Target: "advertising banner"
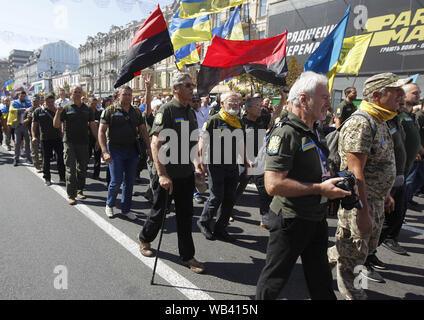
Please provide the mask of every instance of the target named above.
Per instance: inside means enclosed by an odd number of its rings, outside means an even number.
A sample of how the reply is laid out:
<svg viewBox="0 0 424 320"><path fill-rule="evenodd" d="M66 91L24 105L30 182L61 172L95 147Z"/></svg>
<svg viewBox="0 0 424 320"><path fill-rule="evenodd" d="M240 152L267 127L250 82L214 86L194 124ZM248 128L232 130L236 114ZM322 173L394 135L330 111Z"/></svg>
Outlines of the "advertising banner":
<svg viewBox="0 0 424 320"><path fill-rule="evenodd" d="M424 71L424 8L421 0L336 0L298 9L300 3L293 1L280 2L269 6L268 25L268 38L288 30L287 56L294 56L299 63L303 65L312 52L316 49L323 40L335 27L344 14L349 3L352 7L345 38L358 35L372 34L372 36L366 56L359 74L364 75L386 72L403 73L418 73Z"/></svg>

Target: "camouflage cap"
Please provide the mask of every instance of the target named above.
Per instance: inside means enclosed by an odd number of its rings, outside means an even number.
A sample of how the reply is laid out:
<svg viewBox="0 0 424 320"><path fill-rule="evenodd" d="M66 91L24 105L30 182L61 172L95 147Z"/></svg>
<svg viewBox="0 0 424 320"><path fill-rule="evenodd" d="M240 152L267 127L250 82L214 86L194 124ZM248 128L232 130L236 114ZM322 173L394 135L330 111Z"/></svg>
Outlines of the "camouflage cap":
<svg viewBox="0 0 424 320"><path fill-rule="evenodd" d="M396 88L401 87L406 84L410 83L412 80L411 78L401 79L395 74L391 73L382 73L373 76L367 79L364 84L363 95L366 96L373 92L373 91L381 89L387 87L391 87Z"/></svg>

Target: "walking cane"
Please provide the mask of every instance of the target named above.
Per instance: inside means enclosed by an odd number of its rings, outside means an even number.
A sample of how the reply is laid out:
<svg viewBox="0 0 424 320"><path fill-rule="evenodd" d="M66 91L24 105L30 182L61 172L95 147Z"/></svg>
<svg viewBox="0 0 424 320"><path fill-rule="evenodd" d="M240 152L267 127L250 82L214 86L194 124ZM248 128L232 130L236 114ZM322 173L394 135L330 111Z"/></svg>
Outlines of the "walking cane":
<svg viewBox="0 0 424 320"><path fill-rule="evenodd" d="M165 219L166 215L168 211L168 200L169 190L165 190L166 195L165 196L165 200L162 207L163 215L161 229L159 241L155 259L152 277L151 281L151 285L154 285L154 278L156 270L159 253L160 248L163 234Z"/></svg>

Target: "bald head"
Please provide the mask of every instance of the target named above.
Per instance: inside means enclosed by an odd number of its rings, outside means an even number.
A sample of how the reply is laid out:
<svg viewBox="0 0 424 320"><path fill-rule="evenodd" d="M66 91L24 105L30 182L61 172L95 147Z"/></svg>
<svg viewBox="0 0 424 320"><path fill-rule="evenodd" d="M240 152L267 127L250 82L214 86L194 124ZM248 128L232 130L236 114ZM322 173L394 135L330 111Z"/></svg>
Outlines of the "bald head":
<svg viewBox="0 0 424 320"><path fill-rule="evenodd" d="M404 90L405 94L405 104L411 108L419 103L421 92L420 88L416 84L410 83L405 85L401 88Z"/></svg>

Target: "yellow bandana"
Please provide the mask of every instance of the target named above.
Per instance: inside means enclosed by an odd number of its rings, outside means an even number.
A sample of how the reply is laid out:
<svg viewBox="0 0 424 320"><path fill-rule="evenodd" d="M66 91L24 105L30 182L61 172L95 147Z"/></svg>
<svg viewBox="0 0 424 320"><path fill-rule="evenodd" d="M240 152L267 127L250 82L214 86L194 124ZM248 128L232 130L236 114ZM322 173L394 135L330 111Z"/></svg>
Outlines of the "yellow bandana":
<svg viewBox="0 0 424 320"><path fill-rule="evenodd" d="M232 127L237 128L241 128L241 125L239 120L237 116L232 115L227 112L222 108L221 108L219 112L220 117L227 123Z"/></svg>
<svg viewBox="0 0 424 320"><path fill-rule="evenodd" d="M394 112L383 108L375 104L363 100L360 105L359 109L366 112L375 118L382 121L387 121L393 119L397 114L397 112Z"/></svg>

